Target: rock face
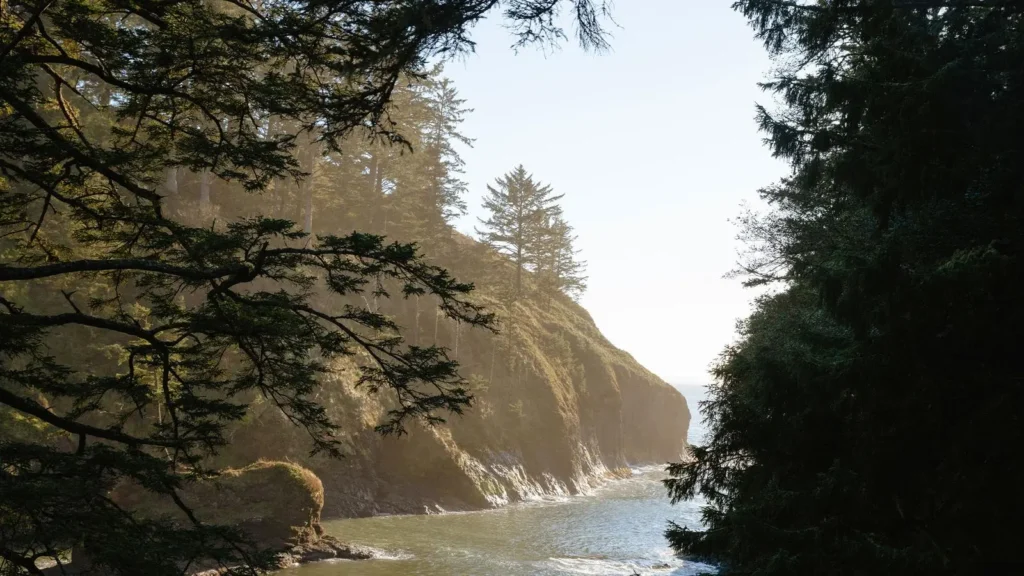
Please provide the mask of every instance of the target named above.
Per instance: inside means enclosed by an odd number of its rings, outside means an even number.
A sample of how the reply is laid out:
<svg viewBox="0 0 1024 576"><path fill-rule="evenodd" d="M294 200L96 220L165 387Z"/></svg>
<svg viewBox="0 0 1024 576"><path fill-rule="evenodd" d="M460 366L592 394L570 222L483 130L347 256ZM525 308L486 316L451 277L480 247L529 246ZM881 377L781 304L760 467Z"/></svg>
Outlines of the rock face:
<svg viewBox="0 0 1024 576"><path fill-rule="evenodd" d="M343 544L331 536L323 535L320 519L324 501L324 489L318 477L309 470L291 463L275 461L259 461L241 468L223 470L215 481L194 483L185 486L180 493L181 499L198 519L207 524L232 526L244 530L258 549L277 553L276 562L281 567L333 558L366 559L373 557L373 550ZM124 482L112 492L111 499L124 509L141 518L166 519L187 524L187 517L169 497L149 492L134 484ZM106 574L93 565L88 549L77 546L72 550L71 563L64 569L52 567L43 571L48 576L62 574ZM204 570L200 565L192 565L182 573L198 576L216 576L220 570Z"/></svg>
<svg viewBox="0 0 1024 576"><path fill-rule="evenodd" d="M482 330L467 330L436 316L433 302L406 300L401 307L390 311L404 327L419 327L404 335L410 342L448 346L471 383L477 400L464 417L453 416L447 425L431 428L412 426L405 437L381 437L372 430L387 410L387 399L353 388L357 373L351 361L338 361L319 395L342 430L346 459L308 458L309 442L270 404L255 405L247 423L235 432L232 445L219 464L237 467L261 458L299 462L320 476L325 494L325 517L352 517L388 513L418 513L486 508L549 495L568 495L584 492L629 465L661 463L679 460L684 450L690 415L684 396L605 340L585 310L565 297L516 305L514 316L496 336Z"/></svg>
<svg viewBox="0 0 1024 576"><path fill-rule="evenodd" d="M320 517L324 502L324 491L320 479L311 471L295 464L277 461L259 461L241 468L223 470L215 482L205 482L188 485L181 493L182 500L203 523L241 527L261 549L286 550L293 546L318 542L321 532ZM155 495L131 484L121 484L112 495L112 499L122 507L144 518L168 517L185 521L185 516L169 498Z"/></svg>

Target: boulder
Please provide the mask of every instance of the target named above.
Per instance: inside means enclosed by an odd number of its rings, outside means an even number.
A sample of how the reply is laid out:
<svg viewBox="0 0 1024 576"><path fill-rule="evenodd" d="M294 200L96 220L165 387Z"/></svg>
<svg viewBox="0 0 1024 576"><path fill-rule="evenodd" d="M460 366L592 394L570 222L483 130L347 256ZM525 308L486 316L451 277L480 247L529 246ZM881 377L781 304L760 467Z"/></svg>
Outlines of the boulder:
<svg viewBox="0 0 1024 576"><path fill-rule="evenodd" d="M233 526L243 529L259 548L274 550L285 550L296 545L317 542L321 535L320 516L324 501L323 487L319 478L312 472L298 465L277 461L259 461L243 468L222 470L218 478L208 482L198 482L187 486L181 493L182 500L202 523ZM132 484L123 484L114 491L111 498L122 507L143 518L169 517L181 521L187 520L182 511L167 497L156 495Z"/></svg>
<svg viewBox="0 0 1024 576"><path fill-rule="evenodd" d="M260 461L241 468L224 470L213 480L188 484L180 493L181 498L199 520L207 524L225 525L241 528L258 548L277 552L280 566L331 558L365 559L373 556L369 550L347 546L328 536L324 536L320 524L320 516L323 505L323 489L320 479L312 472L298 465L277 461ZM121 507L139 518L163 518L182 523L188 522L186 515L169 497L150 492L133 483L123 483L112 492L111 499ZM57 566L44 570L44 574L67 574L100 573L93 568L88 550L76 545L72 551L71 563L63 573Z"/></svg>

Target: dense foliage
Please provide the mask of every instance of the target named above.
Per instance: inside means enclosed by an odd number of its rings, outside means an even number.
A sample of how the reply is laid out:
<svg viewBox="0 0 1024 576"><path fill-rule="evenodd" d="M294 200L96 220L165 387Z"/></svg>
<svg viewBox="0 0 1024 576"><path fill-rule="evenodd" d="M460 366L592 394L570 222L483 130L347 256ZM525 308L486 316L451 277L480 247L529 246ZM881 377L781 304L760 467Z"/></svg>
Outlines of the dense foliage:
<svg viewBox="0 0 1024 576"><path fill-rule="evenodd" d="M317 381L332 356L355 355L363 368L362 386L391 393L381 432L400 433L409 417L435 422L447 411L460 412L472 399L445 349L405 344L393 319L369 303L390 296L433 296L441 313L463 324L488 325L492 318L469 298L472 287L423 259L416 245L385 242L390 206L405 198L385 192L384 163L413 147L427 167L391 177L417 182L398 188L432 210L395 210L414 220L403 225L447 232L442 223L460 209L457 159L449 145L462 108L450 85L424 71L425 62L469 48L466 28L498 4L494 0L351 2L56 0L0 4L0 570L40 574L37 562L82 544L98 567L117 574L176 574L198 565L227 566L234 573L256 573L269 564L269 556L247 545L240 532L197 522L177 495L183 484L214 474L204 463L229 441L226 432L256 398L267 399L309 433L314 450L337 455L334 427L315 395ZM367 222L370 233L315 229L314 209L343 211L331 186L371 179L372 208L384 208L381 220L353 216L349 230ZM193 522L187 526L134 517L109 497L111 488L128 480L174 501ZM561 37L554 18L561 3L518 0L502 5L521 42ZM598 11L588 0L573 1L579 36L584 45L603 46ZM416 130L400 132L394 116L419 110Z"/></svg>
<svg viewBox="0 0 1024 576"><path fill-rule="evenodd" d="M779 64L778 75L764 87L779 98L778 110L760 109L759 120L774 153L790 162L793 174L761 192L773 210L745 218L745 233L753 251L743 268L749 283L772 286L713 370L716 381L702 410L711 427L706 445L693 448L692 460L672 467L668 486L674 500L703 496L705 531L689 531L674 525L667 533L677 552L716 560L726 575L863 574L980 574L1019 557L1019 510L1024 509L1022 446L1024 302L1019 293L1024 274L1024 153L1024 6L1021 2L860 0L806 1L743 0L736 3Z"/></svg>

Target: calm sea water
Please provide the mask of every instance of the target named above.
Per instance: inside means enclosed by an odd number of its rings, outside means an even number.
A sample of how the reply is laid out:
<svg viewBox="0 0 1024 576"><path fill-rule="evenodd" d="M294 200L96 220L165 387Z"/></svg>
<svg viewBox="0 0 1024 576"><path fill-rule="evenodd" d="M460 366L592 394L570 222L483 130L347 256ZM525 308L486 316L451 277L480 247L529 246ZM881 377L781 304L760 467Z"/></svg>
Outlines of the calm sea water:
<svg viewBox="0 0 1024 576"><path fill-rule="evenodd" d="M345 541L369 546L386 551L385 559L353 562L343 561L313 564L282 571L281 576L540 576L591 575L628 576L632 574L686 576L709 570L707 566L674 558L663 536L668 520L699 528L699 503L669 504L661 479L666 476L660 467L636 469L632 478L610 482L591 494L567 499L522 503L496 510L432 515L379 517L325 522L325 530ZM696 390L684 389L696 421ZM691 439L703 433L698 422L691 423Z"/></svg>

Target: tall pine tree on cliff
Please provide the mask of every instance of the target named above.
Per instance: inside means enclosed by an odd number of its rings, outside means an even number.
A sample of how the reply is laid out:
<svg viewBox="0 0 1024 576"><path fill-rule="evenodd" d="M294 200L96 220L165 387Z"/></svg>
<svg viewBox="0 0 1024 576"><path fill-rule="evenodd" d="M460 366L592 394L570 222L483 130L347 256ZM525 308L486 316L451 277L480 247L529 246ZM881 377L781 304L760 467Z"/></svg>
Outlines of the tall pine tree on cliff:
<svg viewBox="0 0 1024 576"><path fill-rule="evenodd" d="M189 224L166 208L182 179L203 180L201 201L210 204L210 184L242 187L256 195L276 182L302 179L310 161L297 158L296 144L330 152L357 126L388 142L403 142L383 114L399 77L419 74L428 58L445 58L468 48L467 28L498 4L497 0L324 2L9 0L0 2L0 565L16 574L39 574L36 561L83 542L98 567L116 574L172 575L199 562L231 567L229 573L252 574L268 566L268 556L246 546L239 532L198 522L177 496L184 484L211 475L203 461L227 443L226 429L246 414L248 404L261 395L309 433L315 451L338 454L335 426L313 394L331 356L359 353L363 387L389 393L390 413L379 430L399 434L410 417L434 422L469 405L470 396L445 350L404 345L389 317L344 304L344 298L394 285L403 296L435 294L447 315L467 324L488 325L490 317L467 299L472 286L423 261L416 248L367 234L310 238L290 220L261 217ZM182 525L133 517L107 496L112 487L128 480L175 501L192 522ZM521 43L562 37L553 20L561 2L514 0L501 4ZM603 47L600 13L588 0L573 1L580 39L585 46Z"/></svg>
<svg viewBox="0 0 1024 576"><path fill-rule="evenodd" d="M510 259L515 267L512 291L514 299L523 295L523 272L535 266L544 249L548 221L560 213L557 202L563 195L555 195L551 187L538 182L520 164L512 171L496 179L496 188L488 184L483 204L488 213L488 217L479 219L484 228L476 230L482 241Z"/></svg>
<svg viewBox="0 0 1024 576"><path fill-rule="evenodd" d="M578 257L580 252L574 245L577 238L571 225L558 213L548 218L543 227L536 258L536 271L539 282L543 288L552 292L562 292L577 301L586 290L587 278L585 274L587 263Z"/></svg>
<svg viewBox="0 0 1024 576"><path fill-rule="evenodd" d="M739 341L722 353L703 413L710 426L707 444L693 449L693 461L673 466L667 484L674 500L703 496L705 529L693 532L674 525L667 534L677 552L718 561L723 575L959 575L1020 573L1020 510L1024 509L1021 408L1024 403L1024 298L1024 145L1024 3L1011 1L865 0L797 1L745 0L735 3L779 64L777 78L763 86L780 98L781 110L759 109L759 120L775 155L789 161L793 174L761 192L773 210L745 218L745 233L753 251L741 270L749 283L775 286L741 327Z"/></svg>

